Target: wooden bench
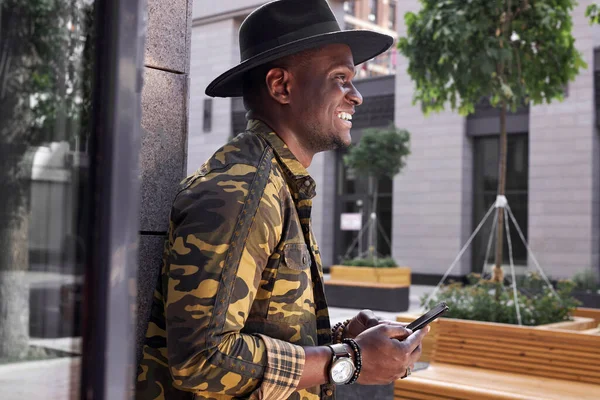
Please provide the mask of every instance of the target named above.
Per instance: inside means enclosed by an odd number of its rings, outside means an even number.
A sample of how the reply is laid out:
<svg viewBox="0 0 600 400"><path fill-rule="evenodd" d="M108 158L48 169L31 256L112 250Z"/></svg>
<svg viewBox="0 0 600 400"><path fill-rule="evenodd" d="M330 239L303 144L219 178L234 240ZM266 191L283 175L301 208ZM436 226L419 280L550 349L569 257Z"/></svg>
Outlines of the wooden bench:
<svg viewBox="0 0 600 400"><path fill-rule="evenodd" d="M436 333L429 368L413 373L410 378L396 381L395 386L395 399L467 399L472 400L499 399L545 400L560 399L600 400L600 335L586 334L587 330L564 330L517 326L442 318L436 322ZM593 318L578 317L576 327L581 328L594 322Z"/></svg>

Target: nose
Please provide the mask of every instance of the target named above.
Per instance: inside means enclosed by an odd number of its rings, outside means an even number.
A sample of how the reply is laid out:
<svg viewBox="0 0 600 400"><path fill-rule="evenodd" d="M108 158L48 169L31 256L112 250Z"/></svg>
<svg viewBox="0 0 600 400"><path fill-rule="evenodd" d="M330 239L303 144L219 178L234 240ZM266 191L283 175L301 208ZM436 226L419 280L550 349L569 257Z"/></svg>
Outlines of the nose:
<svg viewBox="0 0 600 400"><path fill-rule="evenodd" d="M351 81L349 84L350 89L347 94L346 97L350 103L351 102L354 106L360 106L363 102L363 98L361 94L356 88Z"/></svg>

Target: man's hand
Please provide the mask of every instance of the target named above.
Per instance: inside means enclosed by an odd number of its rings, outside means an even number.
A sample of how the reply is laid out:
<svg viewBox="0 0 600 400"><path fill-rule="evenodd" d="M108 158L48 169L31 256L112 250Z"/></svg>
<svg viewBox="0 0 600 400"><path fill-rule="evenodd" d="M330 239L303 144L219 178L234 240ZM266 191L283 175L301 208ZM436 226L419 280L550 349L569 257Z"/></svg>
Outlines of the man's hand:
<svg viewBox="0 0 600 400"><path fill-rule="evenodd" d="M371 310L361 310L355 317L351 319L347 327L344 332L344 338L350 338L354 339L363 332L368 329L376 326L381 324L401 326L402 327L406 325L398 322L379 319Z"/></svg>
<svg viewBox="0 0 600 400"><path fill-rule="evenodd" d="M382 323L364 331L355 338L361 350L362 360L362 369L357 383L368 385L376 385L387 384L405 376L408 367L414 368L414 364L421 356L421 343L424 336L430 331L428 326L414 333L400 325Z"/></svg>

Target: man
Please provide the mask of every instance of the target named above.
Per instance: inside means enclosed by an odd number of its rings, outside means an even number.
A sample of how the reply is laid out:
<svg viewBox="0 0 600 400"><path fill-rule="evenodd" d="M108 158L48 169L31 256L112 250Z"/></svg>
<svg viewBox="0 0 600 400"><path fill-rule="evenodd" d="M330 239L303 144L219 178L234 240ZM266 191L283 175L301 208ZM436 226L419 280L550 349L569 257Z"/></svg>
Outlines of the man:
<svg viewBox="0 0 600 400"><path fill-rule="evenodd" d="M428 329L412 333L396 322L380 321L367 310L333 333L333 337L356 340L330 346L333 340L324 291L320 254L310 227L311 200L315 195L315 184L306 169L316 153L350 145L351 116L363 99L352 83L355 66L390 48L392 38L369 31L340 31L326 0L279 0L260 7L245 20L240 29L241 63L212 81L205 92L210 96L243 96L250 117L247 130L215 153L196 173L184 180L173 206L161 277L156 293L137 383L137 399L333 399L335 385L357 381L363 384L386 384L409 374L420 353L420 343Z"/></svg>

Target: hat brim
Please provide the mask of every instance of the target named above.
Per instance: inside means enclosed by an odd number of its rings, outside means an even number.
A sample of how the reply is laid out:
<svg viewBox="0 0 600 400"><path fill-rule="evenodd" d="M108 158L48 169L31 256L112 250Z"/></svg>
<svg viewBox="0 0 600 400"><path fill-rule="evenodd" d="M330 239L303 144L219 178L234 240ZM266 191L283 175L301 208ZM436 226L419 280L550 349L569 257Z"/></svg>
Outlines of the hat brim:
<svg viewBox="0 0 600 400"><path fill-rule="evenodd" d="M345 44L349 46L353 55L354 64L358 65L388 50L393 43L393 38L387 35L367 30L349 30L322 34L299 40L276 47L253 57L243 62L220 75L207 86L205 94L212 97L237 97L242 96L244 74L256 67L289 55L295 54L302 51L330 44Z"/></svg>

